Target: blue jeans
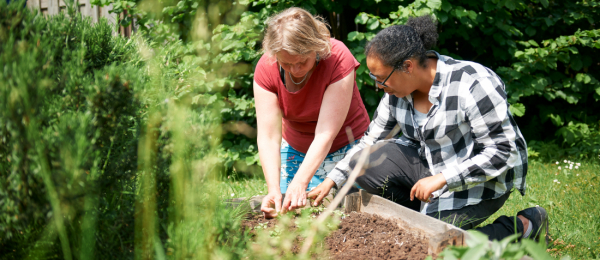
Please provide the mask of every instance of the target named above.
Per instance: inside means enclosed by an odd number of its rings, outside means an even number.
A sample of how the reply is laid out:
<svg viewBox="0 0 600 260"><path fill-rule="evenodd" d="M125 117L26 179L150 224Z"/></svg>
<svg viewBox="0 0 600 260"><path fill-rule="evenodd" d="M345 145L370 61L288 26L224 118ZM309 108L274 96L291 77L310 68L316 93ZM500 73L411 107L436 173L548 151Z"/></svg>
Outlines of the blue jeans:
<svg viewBox="0 0 600 260"><path fill-rule="evenodd" d="M292 147L283 139L282 139L280 152L281 156L280 185L281 193L286 193L288 185L293 179L304 159L307 154L297 151ZM329 172L334 169L335 165L344 158L346 154L358 141L357 141L345 146L334 152L328 154L315 173L310 182L306 190L309 191L313 189L323 182Z"/></svg>

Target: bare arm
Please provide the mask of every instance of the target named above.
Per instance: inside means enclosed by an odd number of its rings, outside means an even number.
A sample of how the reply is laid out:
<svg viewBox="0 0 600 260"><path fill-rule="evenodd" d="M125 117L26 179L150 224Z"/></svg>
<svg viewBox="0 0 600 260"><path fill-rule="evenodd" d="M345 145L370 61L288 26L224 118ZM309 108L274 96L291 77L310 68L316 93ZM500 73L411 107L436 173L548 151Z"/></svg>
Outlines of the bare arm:
<svg viewBox="0 0 600 260"><path fill-rule="evenodd" d="M332 84L325 91L315 132L315 137L308 150L305 158L288 189L283 206L284 210L291 210L298 207L302 207L306 205L306 189L311 179L327 155L335 138L339 132L345 120L350 107L355 79L355 72L353 71L339 81Z"/></svg>
<svg viewBox="0 0 600 260"><path fill-rule="evenodd" d="M263 201L261 209L267 218L275 217L280 207L281 199L281 195L279 183L280 165L280 149L282 134L282 114L278 104L278 99L277 95L266 90L254 82L253 87L255 102L258 132L257 139L259 154L260 159L268 188L268 194ZM269 206L276 204L274 209Z"/></svg>

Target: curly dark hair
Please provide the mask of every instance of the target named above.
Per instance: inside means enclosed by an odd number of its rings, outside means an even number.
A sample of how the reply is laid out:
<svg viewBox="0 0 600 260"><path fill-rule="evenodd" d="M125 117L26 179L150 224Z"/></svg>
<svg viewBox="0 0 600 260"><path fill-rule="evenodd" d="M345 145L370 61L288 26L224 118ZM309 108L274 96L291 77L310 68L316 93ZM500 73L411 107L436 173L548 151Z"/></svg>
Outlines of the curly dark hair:
<svg viewBox="0 0 600 260"><path fill-rule="evenodd" d="M436 43L438 38L437 27L437 22L430 14L418 17L410 17L405 25L395 25L384 29L377 34L367 45L365 49L365 53L368 58L371 55L381 60L384 65L403 69L402 62L408 59L413 58L418 59L420 66L425 67L427 58L426 51L432 48Z"/></svg>

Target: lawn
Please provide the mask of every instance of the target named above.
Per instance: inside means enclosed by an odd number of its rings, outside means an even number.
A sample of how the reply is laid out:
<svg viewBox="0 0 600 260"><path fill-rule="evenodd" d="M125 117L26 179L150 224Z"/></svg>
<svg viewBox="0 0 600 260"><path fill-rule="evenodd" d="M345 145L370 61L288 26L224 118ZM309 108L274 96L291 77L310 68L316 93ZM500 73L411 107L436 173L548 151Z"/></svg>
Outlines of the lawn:
<svg viewBox="0 0 600 260"><path fill-rule="evenodd" d="M522 196L517 192L512 195L503 208L481 225L489 224L500 215L512 215L522 209L538 205L546 208L549 214L551 242L548 247L548 252L554 257L558 259L568 254L573 259L594 259L600 257L600 204L595 197L600 194L600 164L598 160L584 162L576 160L572 161L572 169L570 160L561 160L558 165L554 162L542 162L534 160L530 160L527 182L528 186L526 196ZM226 190L228 195L232 197L245 197L257 195L265 195L267 190L266 184L263 178L257 177L250 178L230 178L221 182L222 190Z"/></svg>
<svg viewBox="0 0 600 260"><path fill-rule="evenodd" d="M499 216L515 214L522 209L538 205L544 207L549 213L551 241L547 251L553 256L557 258L568 255L575 259L597 259L600 255L600 203L597 198L600 193L599 181L600 177L600 163L596 160L592 162L581 162L575 159L571 170L569 161L562 160L556 164L556 162L539 162L532 159L529 166L526 196L520 196L517 192L513 194L501 210L500 210L481 225L490 223Z"/></svg>

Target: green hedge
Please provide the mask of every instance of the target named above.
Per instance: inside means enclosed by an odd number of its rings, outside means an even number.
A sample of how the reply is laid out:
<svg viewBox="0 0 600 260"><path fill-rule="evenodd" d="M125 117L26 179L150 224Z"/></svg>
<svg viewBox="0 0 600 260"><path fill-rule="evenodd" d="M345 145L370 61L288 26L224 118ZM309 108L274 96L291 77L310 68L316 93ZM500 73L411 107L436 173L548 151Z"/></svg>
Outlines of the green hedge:
<svg viewBox="0 0 600 260"><path fill-rule="evenodd" d="M438 19L440 38L436 50L445 55L481 63L497 72L505 81L512 110L526 138L539 153L530 153L544 158L570 156L593 159L600 151L600 120L594 111L600 111L599 63L592 58L600 47L600 32L595 24L600 20L599 1L507 0L464 1L446 0L406 0L402 1L380 0L363 1L295 0L271 0L221 1L213 11L221 16L210 16L211 10L201 0L185 0L166 3L162 8L149 13L147 7L140 7L136 1L108 0L97 4L117 4L116 12L128 11L130 16L139 20L140 28L152 39L173 39L194 40L194 17L208 15L212 20L201 28L212 33L212 39L206 39L202 44L211 44L212 58L207 62L255 65L261 54L260 43L266 19L271 15L290 6L300 6L329 20L333 36L343 40L362 65L358 71L357 80L361 94L369 112L373 113L383 92L377 93L369 77L363 52L365 43L381 29L394 24L402 24L411 16L431 14ZM231 104L223 113L224 121L243 122L255 128L251 88L253 75L250 69L245 72L224 76L215 97ZM261 172L255 165L259 163L254 139L234 132L225 136L220 157L229 169L235 171ZM230 19L247 7L248 11L242 13L240 20ZM547 153L548 147L561 152Z"/></svg>
<svg viewBox="0 0 600 260"><path fill-rule="evenodd" d="M114 222L101 222L107 232L127 229L132 223L133 206L133 199L123 198L120 193L130 188L136 170L137 142L141 117L139 101L135 97L133 88L140 86L145 79L140 73L140 62L133 41L112 36L112 27L104 20L96 24L77 15L59 15L46 19L42 15L23 8L23 2L7 4L3 1L0 5L0 128L1 143L0 148L0 234L0 255L11 257L30 255L34 252L23 246L48 234L45 228L49 221L57 221L66 224L57 226L63 249L68 248L68 234L83 234L80 226L67 224L83 220L81 215L94 214L103 219L112 218ZM89 198L95 198L103 210L85 211ZM98 237L99 245L115 244L114 237ZM58 249L54 247L47 247L51 251ZM23 245L10 242L22 241ZM82 249L77 245L74 250Z"/></svg>
<svg viewBox="0 0 600 260"><path fill-rule="evenodd" d="M236 94L231 92L225 100L217 90L227 81L222 76L244 68L232 68L218 63L206 65L208 45L185 43L177 39L170 41L152 41L142 37L128 39L113 35L114 27L104 20L94 24L67 7L67 13L45 18L42 14L26 9L23 1L0 4L0 259L40 258L83 259L133 258L155 256L154 241L158 241L162 248L156 253L164 257L165 251L185 255L194 254L198 257L221 250L220 256L241 254L246 242L235 221L240 213L224 207L215 186L206 183L218 179L226 169L215 155L222 140L221 114L233 109ZM251 102L236 102L237 106L251 106ZM185 235L199 228L202 232L191 236ZM230 125L230 130L241 129L236 125Z"/></svg>

